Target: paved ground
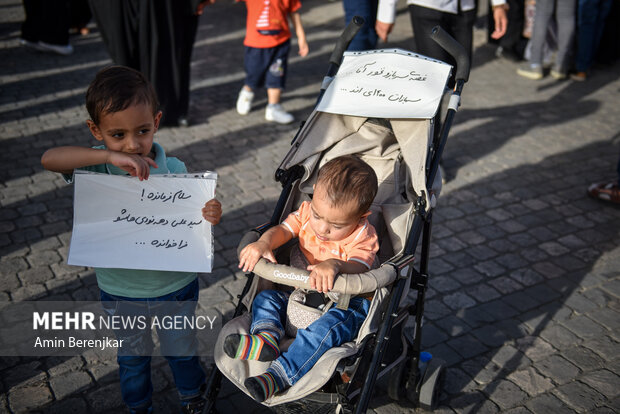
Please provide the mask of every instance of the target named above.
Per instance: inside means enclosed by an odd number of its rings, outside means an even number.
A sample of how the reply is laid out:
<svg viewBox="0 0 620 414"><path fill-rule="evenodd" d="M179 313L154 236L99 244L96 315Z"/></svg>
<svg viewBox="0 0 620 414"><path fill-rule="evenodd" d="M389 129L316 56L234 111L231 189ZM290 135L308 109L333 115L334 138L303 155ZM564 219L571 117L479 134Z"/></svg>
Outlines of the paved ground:
<svg viewBox="0 0 620 414"><path fill-rule="evenodd" d="M620 134L620 65L597 69L586 83L526 80L515 76L515 63L493 58L494 47L485 44L484 30L476 29L475 65L444 157L449 178L436 211L424 341L424 347L450 364L440 412L566 413L579 412L611 413L620 411L620 233L620 209L588 198L584 191L590 182L613 178ZM90 145L93 141L84 124L83 93L95 72L110 62L96 30L87 36L73 39L75 54L64 57L35 53L18 46L19 26L24 14L19 0L0 0L0 276L0 299L8 302L41 299L97 300L97 288L92 270L66 266L72 214L72 189L56 175L42 170L38 160L45 149L60 144ZM201 277L201 296L227 316L233 309L232 299L241 289L244 277L236 270L235 249L242 231L266 221L279 191L271 176L297 128L264 123L264 98L256 100L254 112L239 118L233 107L242 78L243 5L221 2L207 10L201 21L193 62L191 127L162 129L156 136L168 151L186 161L192 170L212 169L219 173L218 195L226 212L216 231L215 271ZM78 357L36 358L0 357L0 412L112 413L122 411L115 361L112 356L88 352ZM343 27L340 2L305 1L303 15L311 51L307 59L293 57L285 104L299 120L306 118L313 105L334 39ZM154 371L157 412L174 412L176 403L173 382L165 362L158 358ZM221 412L266 412L228 384L217 404ZM371 413L403 413L416 411L410 404L392 402L378 386ZM390 45L407 48L411 30L405 13L401 13Z"/></svg>

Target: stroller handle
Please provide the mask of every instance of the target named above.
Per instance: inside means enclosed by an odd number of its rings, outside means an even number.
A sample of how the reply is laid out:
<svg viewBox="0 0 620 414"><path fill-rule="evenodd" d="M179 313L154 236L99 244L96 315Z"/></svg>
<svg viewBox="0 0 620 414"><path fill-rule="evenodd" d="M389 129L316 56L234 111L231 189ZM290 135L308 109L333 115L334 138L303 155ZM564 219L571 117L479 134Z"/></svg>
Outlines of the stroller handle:
<svg viewBox="0 0 620 414"><path fill-rule="evenodd" d="M393 282L397 277L397 272L395 266L384 264L378 268L370 270L364 273L356 274L339 274L335 279L333 288L331 292L343 294L348 294L355 295L372 292ZM261 257L252 271L255 275L279 284L311 290L315 290L310 287L309 271L282 264L271 263ZM249 244L258 240L261 234L257 231L253 230L244 234L238 246L237 251L238 256L243 248Z"/></svg>
<svg viewBox="0 0 620 414"><path fill-rule="evenodd" d="M333 288L329 291L334 293L356 295L373 292L382 287L386 286L396 280L397 276L395 268L390 265L385 265L375 269L369 270L368 272L357 274L340 274L336 276ZM282 264L270 263L262 257L255 266L253 272L257 275L265 279L276 283L304 289L311 291L317 291L310 286L310 272L302 269L298 269L287 265Z"/></svg>
<svg viewBox="0 0 620 414"><path fill-rule="evenodd" d="M363 18L359 16L354 16L343 32L338 39L330 57L329 62L337 67L340 65L343 55L348 46L352 40L361 28L365 22Z"/></svg>
<svg viewBox="0 0 620 414"><path fill-rule="evenodd" d="M455 79L467 82L469 77L470 67L469 55L463 46L459 43L449 34L439 26L435 26L431 31L430 37L452 56L456 61L457 65Z"/></svg>

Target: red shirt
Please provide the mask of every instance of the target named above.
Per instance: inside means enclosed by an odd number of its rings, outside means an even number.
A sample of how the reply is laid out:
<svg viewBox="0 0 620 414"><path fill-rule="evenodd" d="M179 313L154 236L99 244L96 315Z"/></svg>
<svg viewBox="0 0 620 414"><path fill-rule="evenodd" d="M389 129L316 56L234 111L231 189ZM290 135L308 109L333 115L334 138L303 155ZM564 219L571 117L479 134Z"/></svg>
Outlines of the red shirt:
<svg viewBox="0 0 620 414"><path fill-rule="evenodd" d="M245 0L247 9L245 46L260 48L271 48L283 43L288 40L291 36L288 19L289 14L297 11L301 6L300 0Z"/></svg>

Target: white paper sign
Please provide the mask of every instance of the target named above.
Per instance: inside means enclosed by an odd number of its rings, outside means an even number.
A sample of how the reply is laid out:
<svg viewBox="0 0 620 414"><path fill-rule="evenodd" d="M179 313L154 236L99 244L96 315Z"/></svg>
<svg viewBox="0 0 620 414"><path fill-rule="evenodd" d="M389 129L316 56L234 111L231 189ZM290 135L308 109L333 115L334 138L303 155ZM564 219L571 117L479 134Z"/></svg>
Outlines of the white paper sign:
<svg viewBox="0 0 620 414"><path fill-rule="evenodd" d="M211 272L213 257L212 225L202 218L201 210L206 202L214 197L217 178L217 173L193 174L153 175L142 181L134 177L121 176L75 171L74 182L74 222L68 260L68 264L97 267L197 272Z"/></svg>
<svg viewBox="0 0 620 414"><path fill-rule="evenodd" d="M388 118L432 118L437 111L451 68L448 64L399 49L383 49L374 51L356 52L346 52L338 72L326 91L316 110L324 112L367 117Z"/></svg>

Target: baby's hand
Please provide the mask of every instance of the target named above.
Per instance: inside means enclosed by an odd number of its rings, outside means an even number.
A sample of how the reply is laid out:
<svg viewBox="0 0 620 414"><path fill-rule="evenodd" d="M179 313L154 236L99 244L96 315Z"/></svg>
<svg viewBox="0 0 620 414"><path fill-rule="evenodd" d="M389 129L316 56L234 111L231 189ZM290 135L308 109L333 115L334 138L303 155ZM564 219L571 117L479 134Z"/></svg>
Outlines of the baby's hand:
<svg viewBox="0 0 620 414"><path fill-rule="evenodd" d="M306 270L311 271L310 278L310 284L312 289L315 289L319 292L325 293L332 289L336 275L340 272L340 261L333 259L329 259L318 264L308 266Z"/></svg>
<svg viewBox="0 0 620 414"><path fill-rule="evenodd" d="M251 272L256 264L260 258L264 258L273 263L277 263L275 257L267 242L260 240L246 246L240 253L240 264L237 266L245 272Z"/></svg>
<svg viewBox="0 0 620 414"><path fill-rule="evenodd" d="M153 159L137 154L133 154L116 151L109 151L107 162L128 172L132 176L138 177L141 181L148 179L150 172L150 165L157 169L158 166Z"/></svg>
<svg viewBox="0 0 620 414"><path fill-rule="evenodd" d="M203 218L213 225L219 224L221 218L222 212L221 203L215 198L205 203L204 207L202 209L202 214Z"/></svg>

